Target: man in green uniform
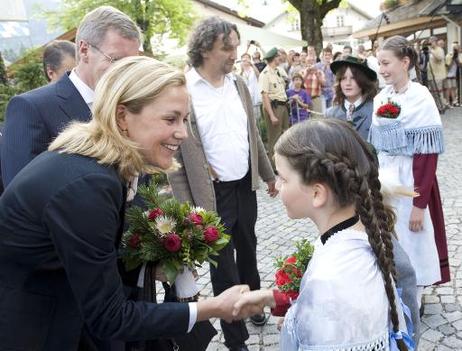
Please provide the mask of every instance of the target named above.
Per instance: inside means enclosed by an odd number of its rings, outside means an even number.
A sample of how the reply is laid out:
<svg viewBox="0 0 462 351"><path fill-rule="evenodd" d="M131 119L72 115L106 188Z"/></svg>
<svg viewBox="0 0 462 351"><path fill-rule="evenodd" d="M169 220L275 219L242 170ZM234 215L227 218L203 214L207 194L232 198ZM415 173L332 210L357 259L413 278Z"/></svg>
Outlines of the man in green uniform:
<svg viewBox="0 0 462 351"><path fill-rule="evenodd" d="M277 48L272 48L265 56L264 58L267 62L267 66L264 68L259 77L259 84L262 95L263 107L263 111L267 125L268 135L268 149L271 162L274 169L273 150L274 146L279 137L289 126L289 117L287 103L287 98L284 78L278 67L279 63L278 57L279 55Z"/></svg>

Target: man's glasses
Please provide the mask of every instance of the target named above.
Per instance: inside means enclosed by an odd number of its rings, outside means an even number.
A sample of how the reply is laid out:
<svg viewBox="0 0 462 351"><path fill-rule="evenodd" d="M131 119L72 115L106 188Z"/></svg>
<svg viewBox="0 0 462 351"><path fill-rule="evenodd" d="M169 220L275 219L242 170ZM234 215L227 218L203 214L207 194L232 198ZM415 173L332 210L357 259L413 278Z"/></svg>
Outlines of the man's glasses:
<svg viewBox="0 0 462 351"><path fill-rule="evenodd" d="M92 44L88 43L89 46L93 48L105 57L111 64L119 60L121 58L114 58L109 55L105 53L100 49L96 46Z"/></svg>

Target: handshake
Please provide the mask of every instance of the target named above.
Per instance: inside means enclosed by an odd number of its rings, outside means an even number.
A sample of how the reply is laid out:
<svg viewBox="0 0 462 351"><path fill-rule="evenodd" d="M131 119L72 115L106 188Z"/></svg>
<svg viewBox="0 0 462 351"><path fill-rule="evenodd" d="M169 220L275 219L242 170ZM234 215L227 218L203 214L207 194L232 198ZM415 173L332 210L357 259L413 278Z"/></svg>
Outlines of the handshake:
<svg viewBox="0 0 462 351"><path fill-rule="evenodd" d="M199 301L197 305L197 312L198 310L197 320L200 321L212 318L219 318L231 323L232 321L246 318L256 314L261 314L265 306L275 307L275 302L272 290L265 289L250 291L248 285L236 285L226 290L219 295L205 300Z"/></svg>

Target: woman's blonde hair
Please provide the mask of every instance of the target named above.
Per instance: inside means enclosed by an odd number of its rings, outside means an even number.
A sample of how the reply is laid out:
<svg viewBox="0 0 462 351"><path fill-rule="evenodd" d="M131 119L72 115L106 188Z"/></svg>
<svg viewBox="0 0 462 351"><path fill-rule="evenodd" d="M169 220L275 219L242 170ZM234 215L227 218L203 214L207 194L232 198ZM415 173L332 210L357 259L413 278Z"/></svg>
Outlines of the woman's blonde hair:
<svg viewBox="0 0 462 351"><path fill-rule="evenodd" d="M119 128L117 122L117 105L124 105L129 112L136 114L140 113L143 107L151 103L168 87L180 87L186 85L184 73L166 64L147 57L139 56L125 58L112 65L98 83L95 92L95 98L92 108L92 121L85 123L75 122L68 126L54 141L49 147L51 151L56 150L63 153L77 154L97 159L100 164L115 166L123 179L128 180L139 173L154 173L160 170L153 165L146 164L137 144L128 139Z"/></svg>

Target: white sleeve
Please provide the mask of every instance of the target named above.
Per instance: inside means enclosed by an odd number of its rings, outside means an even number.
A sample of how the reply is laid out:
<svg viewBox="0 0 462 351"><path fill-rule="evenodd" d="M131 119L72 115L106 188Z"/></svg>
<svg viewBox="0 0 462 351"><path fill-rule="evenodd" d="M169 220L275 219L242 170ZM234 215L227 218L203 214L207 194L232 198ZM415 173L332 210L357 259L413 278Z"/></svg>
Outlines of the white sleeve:
<svg viewBox="0 0 462 351"><path fill-rule="evenodd" d="M187 332L189 333L192 329L197 320L197 303L195 302L190 302L192 303L188 303L189 309L189 321L188 328Z"/></svg>

